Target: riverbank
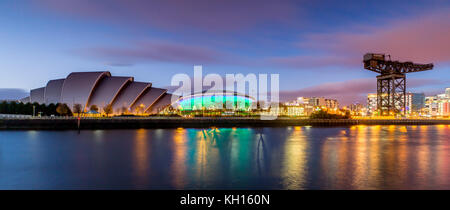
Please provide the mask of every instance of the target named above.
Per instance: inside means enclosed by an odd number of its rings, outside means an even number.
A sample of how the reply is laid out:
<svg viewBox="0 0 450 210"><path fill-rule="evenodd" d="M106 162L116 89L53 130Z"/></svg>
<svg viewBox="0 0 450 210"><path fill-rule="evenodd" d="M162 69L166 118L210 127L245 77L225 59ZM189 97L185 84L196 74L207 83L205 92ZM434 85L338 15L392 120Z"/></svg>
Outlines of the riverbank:
<svg viewBox="0 0 450 210"><path fill-rule="evenodd" d="M79 128L77 118L39 118L17 119L0 119L0 129L5 130L11 130L16 129L25 130L32 129L55 130L78 129L126 129L149 128L175 128L179 127L194 128L221 127L269 127L292 126L340 126L363 125L436 125L441 124L450 125L450 119L336 119L305 119L281 118L274 120L261 120L257 118L212 118L208 117L192 118L164 117L132 118L81 118Z"/></svg>

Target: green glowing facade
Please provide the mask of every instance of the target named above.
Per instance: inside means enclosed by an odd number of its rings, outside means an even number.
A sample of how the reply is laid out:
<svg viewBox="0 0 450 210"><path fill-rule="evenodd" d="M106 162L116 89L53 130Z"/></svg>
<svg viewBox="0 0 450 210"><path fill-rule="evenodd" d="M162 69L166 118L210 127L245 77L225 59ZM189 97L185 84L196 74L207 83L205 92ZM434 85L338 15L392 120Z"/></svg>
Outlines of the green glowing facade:
<svg viewBox="0 0 450 210"><path fill-rule="evenodd" d="M204 93L194 94L189 96L183 97L176 103L176 107L181 111L209 110L222 110L245 111L250 111L254 102L254 99L248 96L241 94L230 92L224 92L222 93Z"/></svg>

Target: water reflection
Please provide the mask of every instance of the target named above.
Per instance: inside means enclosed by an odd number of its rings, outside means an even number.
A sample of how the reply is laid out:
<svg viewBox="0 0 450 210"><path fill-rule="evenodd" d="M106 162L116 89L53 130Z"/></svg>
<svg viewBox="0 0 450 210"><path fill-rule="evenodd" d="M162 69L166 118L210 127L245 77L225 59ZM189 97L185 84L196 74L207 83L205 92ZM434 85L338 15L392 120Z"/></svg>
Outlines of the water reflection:
<svg viewBox="0 0 450 210"><path fill-rule="evenodd" d="M252 128L164 129L112 130L83 131L79 136L76 131L5 131L1 133L0 168L0 189L450 189L450 125L426 126L367 126L359 125L348 127L323 127L297 126L282 128Z"/></svg>
<svg viewBox="0 0 450 210"><path fill-rule="evenodd" d="M143 129L139 129L137 130L136 131L136 136L134 140L134 150L133 150L135 161L133 161L134 166L136 175L135 181L136 181L135 185L138 187L147 183L148 183L148 174L147 172L150 165L148 158L149 158L149 154L148 141L151 139L148 139L148 130Z"/></svg>
<svg viewBox="0 0 450 210"><path fill-rule="evenodd" d="M282 173L283 187L286 189L303 189L306 181L306 172L307 154L308 142L306 141L306 137L303 131L303 128L299 126L295 126L293 130L290 134L287 139L284 143L284 155L282 163Z"/></svg>
<svg viewBox="0 0 450 210"><path fill-rule="evenodd" d="M182 189L186 182L186 147L187 149L186 143L187 139L186 134L186 130L183 128L177 128L175 131L174 139L173 150L174 155L173 156L172 170L173 184L176 189Z"/></svg>
<svg viewBox="0 0 450 210"><path fill-rule="evenodd" d="M266 148L264 140L265 136L264 131L261 127L260 129L257 129L258 133L257 135L259 135L257 147L256 160L257 167L258 173L259 178L264 177L267 175L270 169L270 162L267 160L269 159L268 154L267 148Z"/></svg>

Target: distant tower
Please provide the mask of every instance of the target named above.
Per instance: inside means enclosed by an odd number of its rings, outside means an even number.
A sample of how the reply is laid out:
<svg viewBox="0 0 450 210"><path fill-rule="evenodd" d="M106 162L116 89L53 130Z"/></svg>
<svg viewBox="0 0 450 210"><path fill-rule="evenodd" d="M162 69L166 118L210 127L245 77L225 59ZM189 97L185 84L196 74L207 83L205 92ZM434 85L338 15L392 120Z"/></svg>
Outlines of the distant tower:
<svg viewBox="0 0 450 210"><path fill-rule="evenodd" d="M385 116L403 112L403 114L406 114L406 73L416 72L430 70L433 68L433 64L416 64L408 61L408 62L391 61L388 54L389 60L385 59L385 54L366 53L364 56L363 64L365 69L379 73L377 77L377 109L379 114Z"/></svg>

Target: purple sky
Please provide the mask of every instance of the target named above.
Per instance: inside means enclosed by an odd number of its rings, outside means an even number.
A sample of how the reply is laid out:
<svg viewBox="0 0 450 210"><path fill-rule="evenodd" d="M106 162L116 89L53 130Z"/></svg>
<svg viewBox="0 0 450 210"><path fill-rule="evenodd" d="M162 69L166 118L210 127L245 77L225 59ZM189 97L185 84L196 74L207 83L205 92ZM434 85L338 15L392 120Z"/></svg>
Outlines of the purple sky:
<svg viewBox="0 0 450 210"><path fill-rule="evenodd" d="M408 90L413 92L438 93L450 86L450 1L444 1L349 1L217 0L4 0L0 5L0 57L0 98L13 98L22 96L30 89L44 86L48 80L62 78L72 71L88 71L109 70L114 75L135 76L136 81L148 81L159 87L169 86L172 75L179 73L193 74L193 65L203 65L203 73L217 73L223 75L227 73L280 73L281 99L285 100L303 96L324 96L338 99L344 104L356 102L365 103L365 94L375 91L375 73L362 69L362 55L367 52L381 52L391 54L393 59L406 60L425 63L433 62L436 68L432 71L408 74Z"/></svg>

